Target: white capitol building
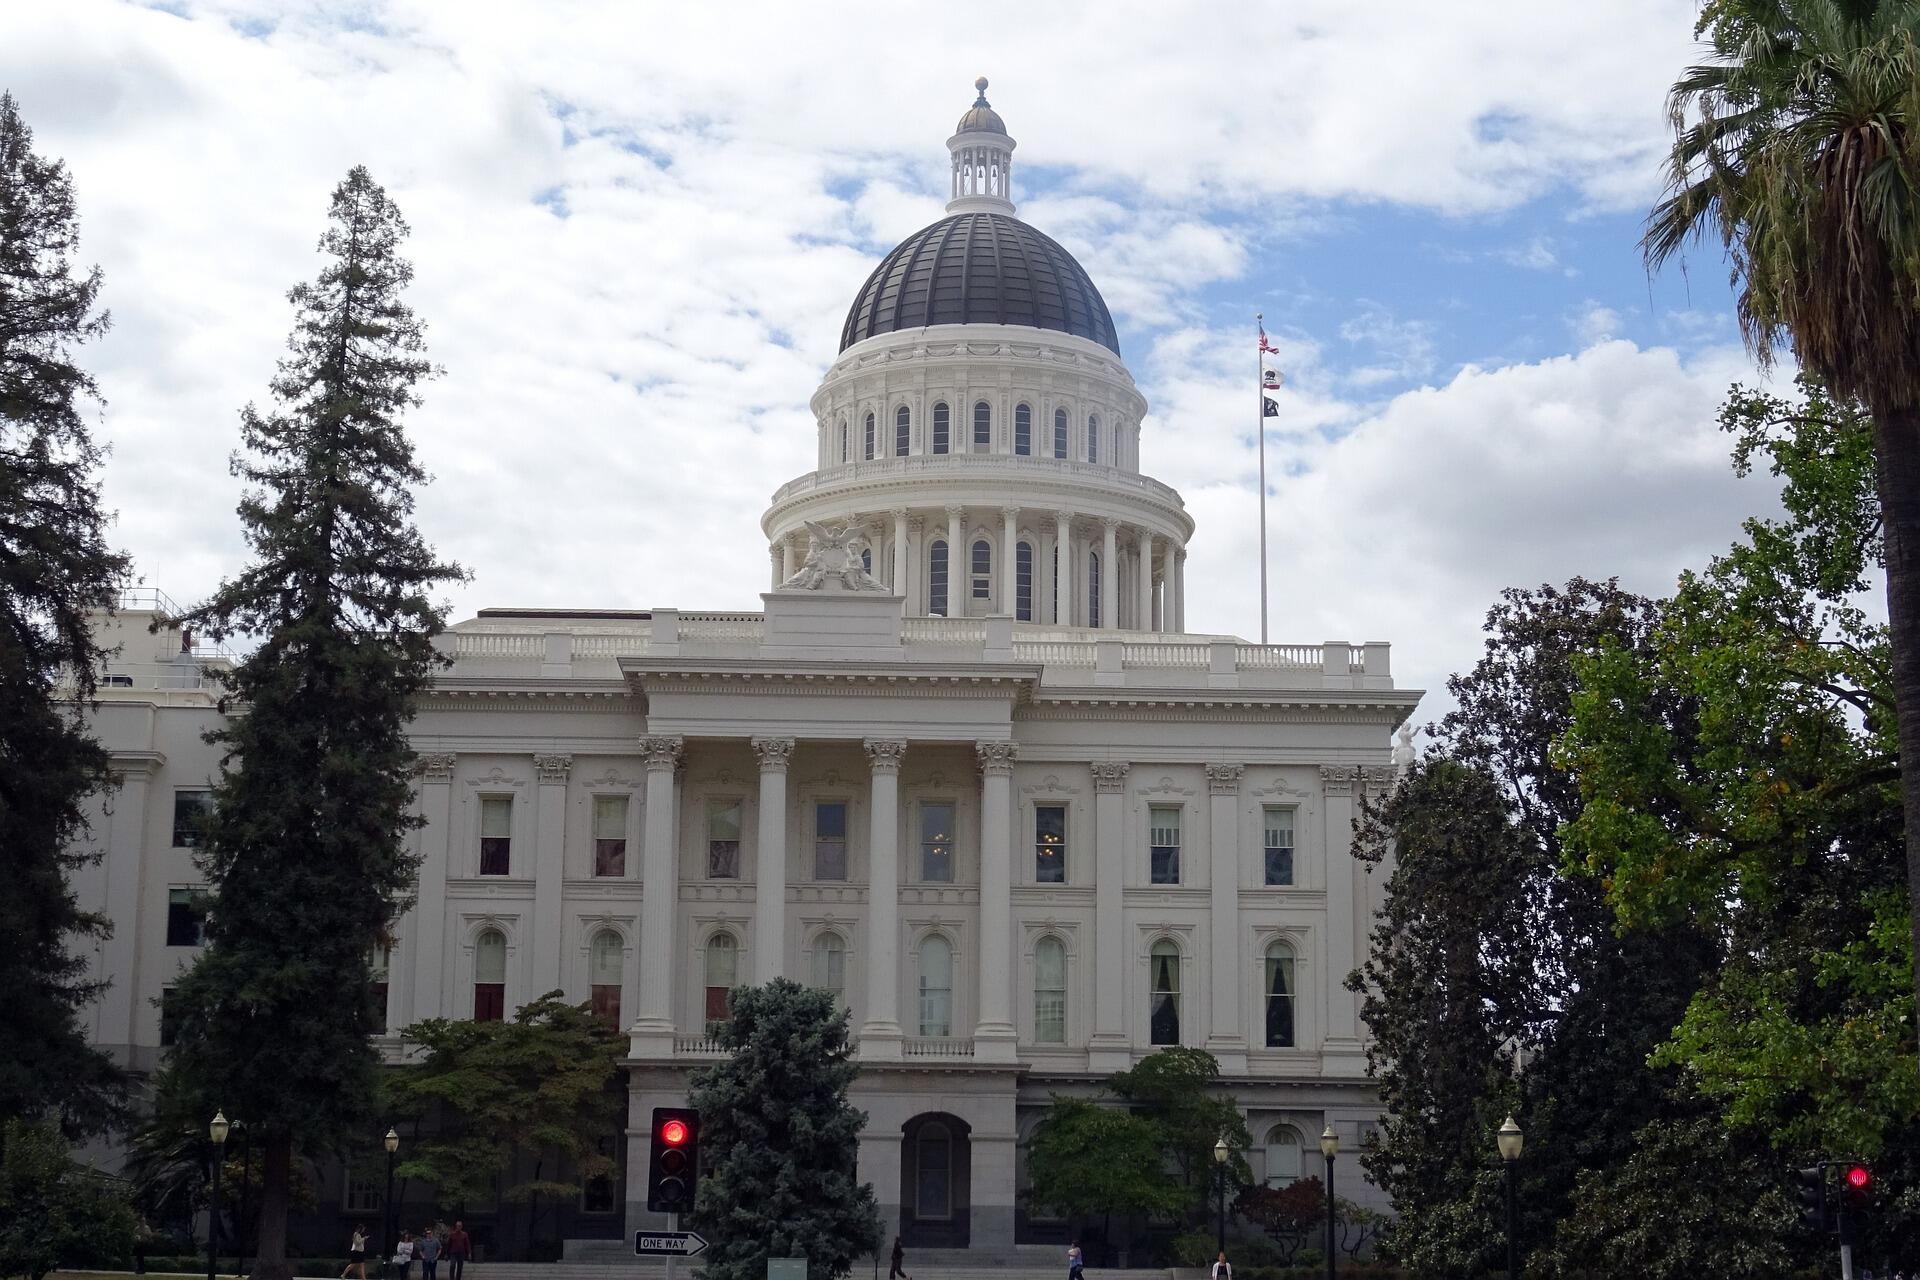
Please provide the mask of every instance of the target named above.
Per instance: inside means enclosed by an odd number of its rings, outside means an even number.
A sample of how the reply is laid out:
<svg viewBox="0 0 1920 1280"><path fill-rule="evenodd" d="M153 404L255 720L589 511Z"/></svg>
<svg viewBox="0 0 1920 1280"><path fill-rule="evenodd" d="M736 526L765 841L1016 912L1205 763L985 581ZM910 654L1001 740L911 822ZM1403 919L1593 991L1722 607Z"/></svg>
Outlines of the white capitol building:
<svg viewBox="0 0 1920 1280"><path fill-rule="evenodd" d="M629 1109L624 1183L595 1189L561 1216L570 1243L659 1224L643 1207L650 1109L684 1102L687 1072L717 1056L707 1030L733 984L786 976L835 990L858 1037L861 1177L874 1185L888 1238L991 1257L1066 1233L1018 1203L1024 1145L1054 1092L1085 1091L1164 1044L1205 1047L1249 1119L1255 1173L1276 1182L1320 1167L1314 1139L1330 1124L1352 1154L1379 1113L1356 996L1340 980L1361 962L1384 881L1346 853L1358 796L1391 781L1390 737L1421 696L1394 686L1384 642L1268 645L1184 632L1184 560L1195 527L1176 491L1141 472L1142 398L1122 359L1110 313L1087 273L1060 245L1013 216L1010 138L982 83L953 138L949 214L888 253L852 302L838 354L816 393L817 468L781 487L764 516L771 584L759 612L484 610L443 637L452 664L418 708L420 891L384 961L389 1029L431 1016L496 1018L556 987L630 1028ZM103 861L79 874L80 898L116 924L96 963L113 984L92 1011L93 1036L137 1067L152 1067L164 1042L162 996L198 945L190 827L218 757L200 736L220 715L206 655L146 626L166 603L153 599L102 622L117 643L95 722L125 782L94 819ZM313 1231L328 1244L342 1215L373 1215L378 1193L331 1171ZM1343 1156L1340 1194L1378 1202Z"/></svg>

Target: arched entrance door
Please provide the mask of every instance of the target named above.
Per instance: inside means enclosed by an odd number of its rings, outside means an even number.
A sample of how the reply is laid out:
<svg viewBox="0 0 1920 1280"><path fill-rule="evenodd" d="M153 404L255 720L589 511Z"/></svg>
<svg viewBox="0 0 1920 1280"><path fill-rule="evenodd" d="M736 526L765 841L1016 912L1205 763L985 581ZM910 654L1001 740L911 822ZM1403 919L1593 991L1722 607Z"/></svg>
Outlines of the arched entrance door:
<svg viewBox="0 0 1920 1280"><path fill-rule="evenodd" d="M902 1128L901 1159L902 1196L900 1234L904 1246L927 1248L966 1248L969 1243L970 1180L970 1125L950 1113L924 1113L909 1120Z"/></svg>

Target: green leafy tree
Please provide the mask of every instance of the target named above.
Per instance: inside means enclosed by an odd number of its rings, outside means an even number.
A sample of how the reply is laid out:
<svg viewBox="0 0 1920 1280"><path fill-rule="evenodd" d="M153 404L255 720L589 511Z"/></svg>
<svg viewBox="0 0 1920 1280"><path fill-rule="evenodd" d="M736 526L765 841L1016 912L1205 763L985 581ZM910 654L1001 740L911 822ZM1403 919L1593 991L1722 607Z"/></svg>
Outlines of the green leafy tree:
<svg viewBox="0 0 1920 1280"><path fill-rule="evenodd" d="M705 1280L762 1280L769 1257L806 1257L809 1280L830 1280L848 1275L856 1258L878 1252L883 1237L872 1188L857 1179L858 1137L867 1117L847 1100L857 1069L851 1059L846 1015L828 993L781 978L757 988L737 987L730 995L730 1012L717 1037L729 1058L693 1075L690 1104L701 1112L701 1173L690 1225L712 1242L702 1261Z"/></svg>
<svg viewBox="0 0 1920 1280"><path fill-rule="evenodd" d="M125 1092L121 1075L107 1056L89 1044L76 1016L104 985L88 979L83 942L108 935L108 921L81 909L70 887L69 873L99 856L82 851L86 797L110 784L110 759L65 699L91 697L102 658L88 612L111 604L128 565L107 543L97 475L105 451L93 440L82 409L99 398L93 378L75 362L78 349L107 331L108 314L96 308L102 272L77 268L78 217L72 183L62 163L39 157L12 95L0 93L0 881L0 991L0 1116L57 1116L71 1136L102 1131L119 1117Z"/></svg>
<svg viewBox="0 0 1920 1280"><path fill-rule="evenodd" d="M1148 1055L1133 1067L1110 1078L1109 1089L1156 1128L1163 1162L1174 1170L1196 1220L1205 1220L1215 1192L1215 1146L1223 1137L1233 1153L1227 1171L1230 1195L1252 1179L1243 1155L1252 1142L1235 1099L1220 1092L1218 1062L1205 1050L1173 1045Z"/></svg>
<svg viewBox="0 0 1920 1280"><path fill-rule="evenodd" d="M9 1119L0 1128L0 1276L40 1280L60 1265L120 1266L131 1253L139 1223L121 1184L75 1162L68 1153L68 1142L56 1126Z"/></svg>
<svg viewBox="0 0 1920 1280"><path fill-rule="evenodd" d="M627 1038L584 1005L568 1004L557 990L521 1006L510 1021L428 1019L405 1029L411 1062L384 1077L386 1093L394 1113L423 1120L423 1137L410 1144L396 1171L401 1177L422 1179L435 1188L441 1202L455 1208L490 1199L497 1185L502 1201L529 1206L528 1237L535 1235L540 1200L576 1199L590 1180L615 1174L615 1163L598 1149L599 1140L618 1127L625 1110L617 1062L627 1049Z"/></svg>
<svg viewBox="0 0 1920 1280"><path fill-rule="evenodd" d="M258 1280L288 1280L286 1221L296 1153L321 1154L373 1129L376 1056L368 1038L378 1029L369 994L371 949L382 940L412 886L408 719L439 660L432 643L445 618L428 593L461 573L435 556L412 525L412 488L425 482L399 420L432 368L423 355L422 326L400 298L413 272L398 250L407 228L396 207L363 168L354 168L333 194L320 275L288 293L298 315L266 412L247 406L233 470L250 484L238 510L254 560L182 621L217 636L248 635L259 645L228 677L234 700L246 709L209 736L224 750L198 860L213 889L206 948L176 988L181 1014L174 1060L205 1101L250 1124L264 1177L259 1222Z"/></svg>
<svg viewBox="0 0 1920 1280"><path fill-rule="evenodd" d="M1105 1221L1103 1237L1111 1239L1111 1217L1165 1219L1185 1211L1192 1201L1187 1189L1167 1178L1163 1133L1157 1123L1122 1107L1056 1094L1046 1115L1034 1132L1028 1149L1029 1203L1074 1221Z"/></svg>
<svg viewBox="0 0 1920 1280"><path fill-rule="evenodd" d="M1700 237L1723 245L1738 294L1738 317L1749 346L1765 364L1781 343L1837 397L1864 405L1871 428L1883 543L1892 671L1887 690L1897 714L1910 951L1920 946L1920 821L1920 311L1920 11L1908 0L1720 0L1703 11L1700 29L1712 46L1711 58L1681 74L1669 98L1675 137L1669 160L1669 192L1649 215L1642 247L1654 268ZM1909 969L1912 1021L1920 1025L1920 970Z"/></svg>

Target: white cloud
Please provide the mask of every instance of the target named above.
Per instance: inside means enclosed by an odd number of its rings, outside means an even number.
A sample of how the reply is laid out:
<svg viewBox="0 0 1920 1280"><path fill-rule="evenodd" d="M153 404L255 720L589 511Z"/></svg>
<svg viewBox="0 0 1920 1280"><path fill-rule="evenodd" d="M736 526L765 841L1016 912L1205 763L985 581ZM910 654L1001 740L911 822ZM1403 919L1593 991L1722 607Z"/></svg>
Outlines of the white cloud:
<svg viewBox="0 0 1920 1280"><path fill-rule="evenodd" d="M1619 312L1592 299L1584 301L1568 321L1569 328L1582 347L1613 339L1622 328L1622 318Z"/></svg>

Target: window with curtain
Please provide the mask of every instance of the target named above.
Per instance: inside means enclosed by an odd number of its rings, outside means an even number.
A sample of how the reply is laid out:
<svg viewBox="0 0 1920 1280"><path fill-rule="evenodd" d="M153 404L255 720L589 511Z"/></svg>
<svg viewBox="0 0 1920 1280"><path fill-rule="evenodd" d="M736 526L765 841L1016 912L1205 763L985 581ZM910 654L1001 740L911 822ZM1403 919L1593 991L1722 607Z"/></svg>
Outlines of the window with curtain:
<svg viewBox="0 0 1920 1280"><path fill-rule="evenodd" d="M1088 566L1088 600L1087 615L1089 627L1096 628L1102 626L1101 611L1101 572L1102 568L1099 553L1090 551Z"/></svg>
<svg viewBox="0 0 1920 1280"><path fill-rule="evenodd" d="M1282 1125L1269 1130L1265 1144L1266 1168L1266 1186L1276 1189L1285 1189L1300 1178L1302 1169L1302 1141L1300 1133L1290 1126Z"/></svg>
<svg viewBox="0 0 1920 1280"><path fill-rule="evenodd" d="M593 1013L616 1027L620 1026L622 978L624 960L624 943L619 934L611 929L602 929L595 933L589 947L589 965L591 1008Z"/></svg>
<svg viewBox="0 0 1920 1280"><path fill-rule="evenodd" d="M832 994L836 1008L845 1008L845 971L846 945L844 940L837 932L824 931L816 939L812 948L813 986Z"/></svg>
<svg viewBox="0 0 1920 1280"><path fill-rule="evenodd" d="M1069 417L1066 408L1056 409L1054 420L1053 456L1058 459L1066 459L1068 455Z"/></svg>
<svg viewBox="0 0 1920 1280"><path fill-rule="evenodd" d="M743 807L741 800L716 800L707 802L708 850L708 877L714 879L738 879Z"/></svg>
<svg viewBox="0 0 1920 1280"><path fill-rule="evenodd" d="M1050 884L1065 884L1065 866L1067 807L1063 804L1041 804L1035 806L1035 883Z"/></svg>
<svg viewBox="0 0 1920 1280"><path fill-rule="evenodd" d="M506 940L499 930L487 929L475 939L474 950L473 1021L499 1021L504 1019L504 992L506 968Z"/></svg>
<svg viewBox="0 0 1920 1280"><path fill-rule="evenodd" d="M1175 885L1180 883L1181 811L1177 806L1149 806L1150 882L1154 884Z"/></svg>
<svg viewBox="0 0 1920 1280"><path fill-rule="evenodd" d="M897 407L895 433L895 456L908 456L910 443L910 413L907 406L903 405Z"/></svg>
<svg viewBox="0 0 1920 1280"><path fill-rule="evenodd" d="M1048 1044L1064 1044L1066 1039L1066 950L1062 941L1054 936L1040 939L1035 949L1034 1042Z"/></svg>
<svg viewBox="0 0 1920 1280"><path fill-rule="evenodd" d="M207 898L204 890L187 887L170 888L164 945L171 947L197 947L205 942L204 932L207 913Z"/></svg>
<svg viewBox="0 0 1920 1280"><path fill-rule="evenodd" d="M1032 411L1030 406L1024 403L1017 406L1015 410L1014 435L1014 454L1025 456L1032 454Z"/></svg>
<svg viewBox="0 0 1920 1280"><path fill-rule="evenodd" d="M1099 421L1097 415L1090 415L1087 424L1087 462L1096 464L1100 462L1099 431Z"/></svg>
<svg viewBox="0 0 1920 1280"><path fill-rule="evenodd" d="M921 881L950 884L954 877L955 806L950 802L928 802L920 804L921 832Z"/></svg>
<svg viewBox="0 0 1920 1280"><path fill-rule="evenodd" d="M204 824L212 811L212 798L210 790L181 790L175 792L172 825L172 848L193 848L199 845Z"/></svg>
<svg viewBox="0 0 1920 1280"><path fill-rule="evenodd" d="M992 597L992 547L986 540L977 540L971 546L970 590L973 599L988 600Z"/></svg>
<svg viewBox="0 0 1920 1280"><path fill-rule="evenodd" d="M1264 959L1266 1021L1265 1042L1268 1047L1293 1047L1295 1043L1295 954L1286 942L1276 941L1267 946Z"/></svg>
<svg viewBox="0 0 1920 1280"><path fill-rule="evenodd" d="M991 410L988 402L982 401L974 405L973 422L973 448L975 452L988 452L991 448Z"/></svg>
<svg viewBox="0 0 1920 1280"><path fill-rule="evenodd" d="M876 437L876 419L874 414L870 412L865 416L864 427L864 456L867 461L875 459Z"/></svg>
<svg viewBox="0 0 1920 1280"><path fill-rule="evenodd" d="M951 1217L952 1147L951 1135L944 1125L934 1122L922 1125L916 1140L915 1161L916 1172L915 1193L915 1217L925 1219L943 1219Z"/></svg>
<svg viewBox="0 0 1920 1280"><path fill-rule="evenodd" d="M946 1037L952 1035L952 946L943 935L931 934L922 941L919 957L919 992L920 996L919 1035L926 1037Z"/></svg>
<svg viewBox="0 0 1920 1280"><path fill-rule="evenodd" d="M1020 621L1033 621L1034 548L1030 542L1021 541L1016 544L1016 618Z"/></svg>
<svg viewBox="0 0 1920 1280"><path fill-rule="evenodd" d="M935 540L931 545L929 553L928 592L928 614L940 616L948 616L948 548L945 540Z"/></svg>
<svg viewBox="0 0 1920 1280"><path fill-rule="evenodd" d="M621 877L625 875L629 797L622 795L594 796L593 807L594 865L593 874L597 877Z"/></svg>
<svg viewBox="0 0 1920 1280"><path fill-rule="evenodd" d="M369 954L369 992L377 1034L384 1034L389 1030L388 1015L390 983L391 947L376 944Z"/></svg>
<svg viewBox="0 0 1920 1280"><path fill-rule="evenodd" d="M943 401L935 404L932 411L932 432L931 451L935 454L947 454L950 450L950 407Z"/></svg>
<svg viewBox="0 0 1920 1280"><path fill-rule="evenodd" d="M1291 807L1269 806L1264 809L1263 824L1264 883L1269 886L1286 886L1294 884L1294 811Z"/></svg>
<svg viewBox="0 0 1920 1280"><path fill-rule="evenodd" d="M711 936L707 943L705 957L705 1028L707 1036L715 1035L730 1016L730 992L737 982L738 966L738 942L730 932L720 931Z"/></svg>
<svg viewBox="0 0 1920 1280"><path fill-rule="evenodd" d="M1161 939L1153 944L1150 953L1150 1044L1157 1046L1179 1045L1180 1041L1180 959L1178 947L1171 940Z"/></svg>
<svg viewBox="0 0 1920 1280"><path fill-rule="evenodd" d="M483 876L505 876L510 874L513 796L490 796L480 799L480 857L479 874Z"/></svg>
<svg viewBox="0 0 1920 1280"><path fill-rule="evenodd" d="M819 881L844 881L847 877L847 832L848 806L845 801L820 801L814 805L815 831L815 843L814 880Z"/></svg>

